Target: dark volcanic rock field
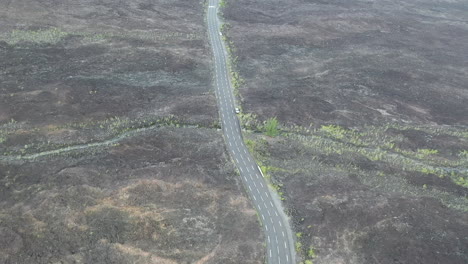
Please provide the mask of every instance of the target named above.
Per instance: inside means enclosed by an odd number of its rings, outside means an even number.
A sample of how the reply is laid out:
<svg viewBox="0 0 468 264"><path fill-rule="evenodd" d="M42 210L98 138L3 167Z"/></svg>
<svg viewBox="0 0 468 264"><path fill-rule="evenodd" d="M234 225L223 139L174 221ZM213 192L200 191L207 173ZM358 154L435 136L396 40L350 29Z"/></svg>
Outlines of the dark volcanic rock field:
<svg viewBox="0 0 468 264"><path fill-rule="evenodd" d="M371 0L332 1L318 0L266 1L228 0L223 15L227 24L225 33L236 61L234 67L243 81L239 91L246 127L251 128L256 121L260 128L246 134L247 143L253 150L265 173L282 198L293 220L298 242L296 246L303 263L385 264L390 263L468 263L468 85L468 4L464 1L405 0L401 1ZM272 117L278 117L280 134L274 138L259 134L262 122Z"/></svg>

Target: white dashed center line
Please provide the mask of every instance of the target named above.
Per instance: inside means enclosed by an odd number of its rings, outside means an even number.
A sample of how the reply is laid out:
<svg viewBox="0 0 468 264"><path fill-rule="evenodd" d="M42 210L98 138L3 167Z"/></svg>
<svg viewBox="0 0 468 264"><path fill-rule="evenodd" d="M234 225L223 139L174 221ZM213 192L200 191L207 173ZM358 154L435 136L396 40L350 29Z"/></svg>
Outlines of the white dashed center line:
<svg viewBox="0 0 468 264"><path fill-rule="evenodd" d="M242 139L242 129L239 125L239 121L236 114L234 113L235 99L231 89L230 75L227 68L228 58L226 52L222 49L226 48L221 37L220 24L217 20L217 5L215 1L210 0L208 15L208 29L210 36L215 65L215 77L213 81L216 86L214 91L218 101L217 105L220 109L219 116L221 122L222 130L225 136L225 142L229 143L230 148L228 149L234 159L244 181L250 191L249 196L253 197L254 205L257 211L261 216L266 230L269 253L269 258L268 262L281 264L286 258L286 262L289 263L289 252L280 252L279 245L280 241L273 221L277 221L282 235L281 238L284 244L284 249L288 250L288 246L281 218L278 219L279 216L276 208L272 201L268 191L268 186L263 184L264 178L262 170L251 156ZM275 237L276 244L272 245L271 234L268 233L269 225L272 230ZM275 255L275 259L272 259L272 251L276 245L278 255ZM262 202L257 201L257 192ZM270 211L270 210L275 211L276 219ZM271 206L271 210L267 205L266 200ZM268 216L263 211L262 204ZM266 222L266 217L271 220ZM255 188L255 193L252 188Z"/></svg>

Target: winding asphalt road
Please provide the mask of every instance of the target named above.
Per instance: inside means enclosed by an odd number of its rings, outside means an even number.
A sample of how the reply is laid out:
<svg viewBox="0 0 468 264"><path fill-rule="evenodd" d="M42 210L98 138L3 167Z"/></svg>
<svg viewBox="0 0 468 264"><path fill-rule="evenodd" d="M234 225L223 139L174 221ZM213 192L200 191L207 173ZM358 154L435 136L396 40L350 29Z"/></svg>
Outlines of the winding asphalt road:
<svg viewBox="0 0 468 264"><path fill-rule="evenodd" d="M244 144L238 118L235 113L235 102L229 76L227 61L227 53L224 44L221 39L220 26L218 15L218 0L210 0L208 8L207 19L209 31L208 31L214 55L215 65L216 94L222 123L222 127L228 149L240 172L241 177L248 193L261 219L267 240L267 256L269 264L278 264L295 263L294 249L292 235L288 220L286 216L282 210L278 200L273 197L262 174L257 165Z"/></svg>

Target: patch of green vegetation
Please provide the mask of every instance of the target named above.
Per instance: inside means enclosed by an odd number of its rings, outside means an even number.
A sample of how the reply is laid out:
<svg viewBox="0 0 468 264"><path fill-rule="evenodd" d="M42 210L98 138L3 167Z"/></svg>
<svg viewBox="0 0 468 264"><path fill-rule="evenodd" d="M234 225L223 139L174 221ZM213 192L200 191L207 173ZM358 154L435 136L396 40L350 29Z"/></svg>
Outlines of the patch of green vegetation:
<svg viewBox="0 0 468 264"><path fill-rule="evenodd" d="M343 139L346 133L344 129L342 127L335 125L323 125L320 130L324 132L330 136L337 139Z"/></svg>
<svg viewBox="0 0 468 264"><path fill-rule="evenodd" d="M266 165L265 164L266 159L269 155L267 148L268 144L266 140L262 138L253 138L249 137L249 134L246 134L245 138L244 136L244 141L251 154L252 154L260 166Z"/></svg>
<svg viewBox="0 0 468 264"><path fill-rule="evenodd" d="M30 42L28 43L43 44L55 44L59 42L70 34L61 30L57 28L50 28L48 29L38 30L34 31L30 30L13 30L12 32L1 35L0 38L2 39L10 45L15 45L19 43Z"/></svg>
<svg viewBox="0 0 468 264"><path fill-rule="evenodd" d="M310 246L308 251L307 254L308 257L313 259L314 257L315 259L316 255L315 250L313 246Z"/></svg>
<svg viewBox="0 0 468 264"><path fill-rule="evenodd" d="M226 7L227 3L227 1L225 0L220 0L219 5L220 8L222 8Z"/></svg>
<svg viewBox="0 0 468 264"><path fill-rule="evenodd" d="M270 172L283 171L285 171L281 168L275 167L272 166L260 165L259 166L264 176L267 180L271 178Z"/></svg>
<svg viewBox="0 0 468 264"><path fill-rule="evenodd" d="M275 190L279 197L282 201L286 200L284 196L284 192L282 191L283 185L282 183L275 183L277 184L273 183L268 184ZM271 177L269 177L270 181L271 182Z"/></svg>
<svg viewBox="0 0 468 264"><path fill-rule="evenodd" d="M245 113L241 111L238 115L238 116L243 127L246 129L254 131L260 131L262 126L260 124L258 120L256 115L251 113Z"/></svg>
<svg viewBox="0 0 468 264"><path fill-rule="evenodd" d="M304 256L304 258L308 258L303 262L299 262L302 263L306 264L309 263L313 263L312 261L316 256L315 250L313 246L311 244L308 249L307 252L303 252L306 250L303 248L303 244L299 241L303 238L303 233L299 232L297 233L296 234L297 240L298 240L295 245L296 251L299 254ZM302 221L304 220L303 218Z"/></svg>
<svg viewBox="0 0 468 264"><path fill-rule="evenodd" d="M468 179L467 177L463 177L461 176L459 177L454 179L454 182L459 185L463 187L468 188Z"/></svg>
<svg viewBox="0 0 468 264"><path fill-rule="evenodd" d="M231 67L230 74L231 72L231 82L233 86L234 91L234 95L235 93L236 97L239 97L239 88L246 83L244 79L240 77L239 73L231 69L233 68ZM231 61L237 60L235 59L231 59Z"/></svg>
<svg viewBox="0 0 468 264"><path fill-rule="evenodd" d="M267 136L274 137L278 135L279 134L278 127L278 121L275 116L274 118L270 118L264 122L264 126L263 127L264 131Z"/></svg>
<svg viewBox="0 0 468 264"><path fill-rule="evenodd" d="M296 242L295 245L296 252L300 253L302 250L302 243L300 242Z"/></svg>
<svg viewBox="0 0 468 264"><path fill-rule="evenodd" d="M464 151L460 151L460 153L458 155L459 157L464 159L468 159L468 150L462 150Z"/></svg>
<svg viewBox="0 0 468 264"><path fill-rule="evenodd" d="M319 130L314 130L314 132L316 132L321 135L325 137L328 137L337 140L342 140L347 142L356 146L362 146L366 144L363 140L363 139L365 135L357 131L350 129L344 129L343 127L336 125L322 125Z"/></svg>
<svg viewBox="0 0 468 264"><path fill-rule="evenodd" d="M229 23L225 22L220 26L220 30L223 34L223 38L224 37L226 32L227 32L228 29L232 27Z"/></svg>
<svg viewBox="0 0 468 264"><path fill-rule="evenodd" d="M455 183L460 184L460 177L467 179L467 174L468 160L463 158L466 154L462 152L458 155L459 159L448 159L435 155L439 154L438 150L430 149L420 149L416 152L408 150L403 150L395 147L395 142L404 142L402 138L398 136L389 136L386 132L390 126L376 127L371 126L362 128L358 131L353 129L346 129L333 125L327 125L311 131L307 129L303 129L297 134L298 129L285 131L284 135L318 151L320 154L331 155L338 154L345 160L352 160L357 156L361 155L372 161L377 161L385 163L392 167L396 167L405 171L419 172L425 174L432 174L442 177L450 177Z"/></svg>
<svg viewBox="0 0 468 264"><path fill-rule="evenodd" d="M255 151L255 146L256 144L254 140L249 139L245 139L245 141L244 141L246 145L247 149L248 147L249 152L253 154Z"/></svg>
<svg viewBox="0 0 468 264"><path fill-rule="evenodd" d="M428 183L424 189L423 184L418 186L409 184L401 175L427 175L427 177L446 177L450 179L456 184L468 188L468 150L459 151L453 155L446 157L444 152L430 150L403 150L398 148L406 139L399 134L386 132L392 125L370 126L357 129L347 129L336 126L314 127L305 128L297 126L291 127L283 127L278 144L292 144L298 144L295 150L300 155L307 153L308 164L298 164L292 160L271 160L267 148L260 143L263 136L255 133L250 133L247 145L252 145L249 149L260 163L261 169L265 171L273 189L281 193L280 179L284 177L293 176L297 174L316 175L326 174L333 170L336 175L340 174L347 175L352 174L357 175L366 184L390 191L396 191L433 197L438 199L449 207L464 211L468 210L466 199L441 190L436 188L430 188ZM451 128L451 135L462 134L461 132ZM447 131L437 129L437 133L448 135ZM459 135L458 139L465 143L463 138ZM271 167L282 169L276 170L270 170ZM262 154L258 155L261 149Z"/></svg>
<svg viewBox="0 0 468 264"><path fill-rule="evenodd" d="M210 126L210 128L219 129L221 129L221 124L219 120L214 120Z"/></svg>
<svg viewBox="0 0 468 264"><path fill-rule="evenodd" d="M275 190L281 200L285 200L284 194L282 190L283 184L279 183L275 183L271 181L271 173L277 172L284 171L284 169L277 167L267 165L267 159L269 155L267 151L267 142L263 139L259 139L255 140L249 139L246 137L244 141L249 151L253 156L269 186L274 190Z"/></svg>
<svg viewBox="0 0 468 264"><path fill-rule="evenodd" d="M418 153L423 155L425 156L434 155L438 153L438 150L430 149L418 149L417 151Z"/></svg>

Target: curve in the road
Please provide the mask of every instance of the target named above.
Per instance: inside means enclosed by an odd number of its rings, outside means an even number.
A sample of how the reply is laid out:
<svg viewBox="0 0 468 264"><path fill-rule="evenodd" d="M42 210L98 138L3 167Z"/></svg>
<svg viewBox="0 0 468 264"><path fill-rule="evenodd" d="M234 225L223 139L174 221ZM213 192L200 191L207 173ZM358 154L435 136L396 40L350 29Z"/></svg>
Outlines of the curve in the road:
<svg viewBox="0 0 468 264"><path fill-rule="evenodd" d="M215 89L223 131L228 149L240 173L242 180L251 199L262 221L266 238L267 246L267 255L268 263L273 264L280 264L295 263L295 250L293 244L292 234L288 220L281 208L280 204L273 196L258 166L244 144L238 119L235 113L235 102L230 82L227 61L226 49L221 39L220 26L218 15L218 0L209 0L207 16L208 33L213 51L215 64Z"/></svg>

